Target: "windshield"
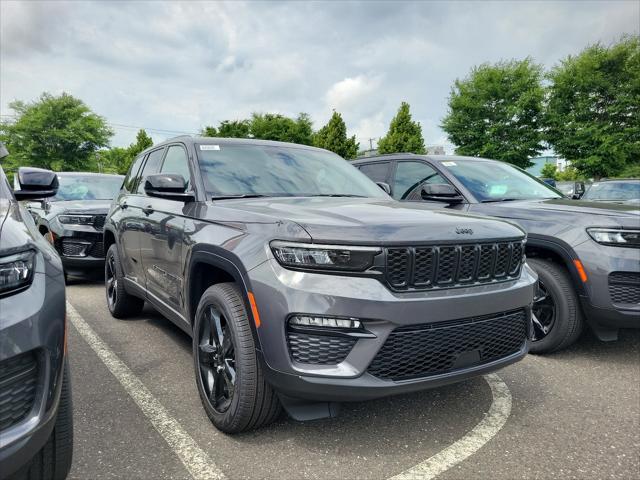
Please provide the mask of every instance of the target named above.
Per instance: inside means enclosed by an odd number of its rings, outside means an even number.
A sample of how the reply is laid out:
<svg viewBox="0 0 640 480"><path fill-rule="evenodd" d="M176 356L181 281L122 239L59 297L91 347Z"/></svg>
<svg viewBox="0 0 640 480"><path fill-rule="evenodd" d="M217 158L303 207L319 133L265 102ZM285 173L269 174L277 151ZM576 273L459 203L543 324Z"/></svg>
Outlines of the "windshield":
<svg viewBox="0 0 640 480"><path fill-rule="evenodd" d="M197 147L200 169L207 193L212 197L231 196L342 196L387 197L383 190L347 161L332 153L302 148L248 144L225 144L218 145L201 145Z"/></svg>
<svg viewBox="0 0 640 480"><path fill-rule="evenodd" d="M553 198L562 198L561 194L543 182L521 170L509 164L497 161L477 161L469 160L457 161L453 160L449 161L443 160L440 164L451 173L481 202Z"/></svg>
<svg viewBox="0 0 640 480"><path fill-rule="evenodd" d="M640 181L636 182L612 182L594 183L583 196L582 199L587 200L629 200L640 199Z"/></svg>
<svg viewBox="0 0 640 480"><path fill-rule="evenodd" d="M51 198L51 201L100 200L112 200L119 191L123 181L123 176L73 175L58 175L59 187L56 195Z"/></svg>

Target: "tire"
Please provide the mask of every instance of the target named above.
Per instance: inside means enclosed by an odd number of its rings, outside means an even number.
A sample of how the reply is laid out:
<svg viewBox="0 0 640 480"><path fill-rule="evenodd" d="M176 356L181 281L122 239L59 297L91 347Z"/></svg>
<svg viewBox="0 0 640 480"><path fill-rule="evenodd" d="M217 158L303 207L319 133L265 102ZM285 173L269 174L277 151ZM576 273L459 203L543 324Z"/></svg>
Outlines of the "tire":
<svg viewBox="0 0 640 480"><path fill-rule="evenodd" d="M574 343L579 337L582 331L584 322L581 308L569 273L565 267L551 260L537 258L527 259L528 264L532 267L539 276L540 288L544 290L551 299L555 307L555 317L550 329L546 335L538 340L532 341L530 349L530 353L549 353L561 350ZM534 300L534 312L536 309L536 300Z"/></svg>
<svg viewBox="0 0 640 480"><path fill-rule="evenodd" d="M144 305L144 300L127 293L124 287L124 276L118 253L116 244L112 244L107 252L105 260L105 289L107 304L111 315L116 318L121 319L137 315L140 313Z"/></svg>
<svg viewBox="0 0 640 480"><path fill-rule="evenodd" d="M44 446L22 470L16 474L15 478L23 480L62 480L66 478L71 468L73 448L73 423L71 385L68 363L65 359L61 396L55 425L51 435Z"/></svg>
<svg viewBox="0 0 640 480"><path fill-rule="evenodd" d="M235 283L223 283L209 287L202 295L196 313L193 336L193 355L197 387L204 408L212 423L220 430L227 433L236 433L262 427L276 420L281 412L281 404L275 392L265 379L256 354L256 348L241 291ZM219 325L226 348L211 346L217 344L219 335L215 332L215 323L213 315L217 315ZM220 385L223 391L218 404L215 399L215 385ZM218 348L215 360L211 360L211 350ZM223 368L209 378L206 373L216 369ZM212 379L213 383L209 383L208 378ZM209 336L206 329L210 327ZM226 390L228 398L223 394Z"/></svg>

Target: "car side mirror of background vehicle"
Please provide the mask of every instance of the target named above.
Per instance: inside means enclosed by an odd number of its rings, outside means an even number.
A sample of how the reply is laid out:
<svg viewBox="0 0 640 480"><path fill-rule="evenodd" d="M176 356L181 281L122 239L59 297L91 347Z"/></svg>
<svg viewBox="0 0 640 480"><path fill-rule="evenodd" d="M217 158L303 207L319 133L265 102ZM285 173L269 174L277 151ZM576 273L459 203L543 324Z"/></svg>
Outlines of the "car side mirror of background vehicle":
<svg viewBox="0 0 640 480"><path fill-rule="evenodd" d="M388 194L390 195L391 193L391 189L389 184L384 182L376 182L377 185L384 191Z"/></svg>
<svg viewBox="0 0 640 480"><path fill-rule="evenodd" d="M456 190L452 185L446 184L425 184L422 188L421 195L423 200L450 203L461 203L464 199Z"/></svg>
<svg viewBox="0 0 640 480"><path fill-rule="evenodd" d="M574 192L572 196L573 199L579 199L584 195L585 191L585 184L582 182L575 182L574 185Z"/></svg>
<svg viewBox="0 0 640 480"><path fill-rule="evenodd" d="M187 184L183 176L178 174L156 174L146 177L144 189L148 196L184 202L192 202L195 198L193 192L187 192Z"/></svg>
<svg viewBox="0 0 640 480"><path fill-rule="evenodd" d="M58 179L56 174L49 170L30 167L21 167L18 169L16 185L20 188L14 190L14 194L17 200L29 200L42 199L53 196L57 193L58 185Z"/></svg>

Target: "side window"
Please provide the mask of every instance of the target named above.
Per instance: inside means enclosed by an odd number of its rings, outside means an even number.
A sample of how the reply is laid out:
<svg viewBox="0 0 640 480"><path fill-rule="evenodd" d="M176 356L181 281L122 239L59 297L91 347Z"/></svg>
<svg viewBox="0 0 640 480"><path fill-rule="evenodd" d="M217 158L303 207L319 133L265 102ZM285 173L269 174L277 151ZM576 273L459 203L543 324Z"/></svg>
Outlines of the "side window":
<svg viewBox="0 0 640 480"><path fill-rule="evenodd" d="M130 168L123 182L123 189L127 192L131 192L133 191L140 167L145 157L146 156L140 155L135 159Z"/></svg>
<svg viewBox="0 0 640 480"><path fill-rule="evenodd" d="M358 166L359 169L372 180L375 182L387 182L389 168L390 162L377 162L379 163L374 163Z"/></svg>
<svg viewBox="0 0 640 480"><path fill-rule="evenodd" d="M435 169L426 163L413 161L400 161L397 165L396 173L393 188L392 194L394 198L399 200L414 196L410 194L419 186L424 183L448 183Z"/></svg>
<svg viewBox="0 0 640 480"><path fill-rule="evenodd" d="M173 145L168 148L160 173L180 174L185 180L188 187L190 184L190 173L188 159L185 149L181 146L177 145Z"/></svg>
<svg viewBox="0 0 640 480"><path fill-rule="evenodd" d="M145 178L149 175L153 174L158 173L163 156L164 152L164 148L162 148L153 151L147 156L147 160L144 166L140 175L138 175L139 180L137 186L137 194L144 194L144 188Z"/></svg>

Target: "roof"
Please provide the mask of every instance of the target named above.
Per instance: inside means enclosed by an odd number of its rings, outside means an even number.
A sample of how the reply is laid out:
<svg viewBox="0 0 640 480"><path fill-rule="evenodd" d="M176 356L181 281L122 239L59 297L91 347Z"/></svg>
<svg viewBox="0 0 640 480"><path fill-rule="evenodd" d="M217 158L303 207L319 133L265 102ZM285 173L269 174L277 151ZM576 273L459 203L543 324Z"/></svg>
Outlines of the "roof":
<svg viewBox="0 0 640 480"><path fill-rule="evenodd" d="M454 155L422 155L410 153L397 153L393 154L381 155L357 159L351 163L360 164L386 160L392 160L412 158L432 160L433 161L479 161L492 162L497 160L488 159L484 158Z"/></svg>
<svg viewBox="0 0 640 480"><path fill-rule="evenodd" d="M287 142L276 141L256 139L241 138L208 137L183 135L183 136L174 137L154 145L143 152L150 151L161 146L178 142L191 145L195 144L208 145L240 144L241 145L272 146L277 146L327 152L328 150L306 145Z"/></svg>

